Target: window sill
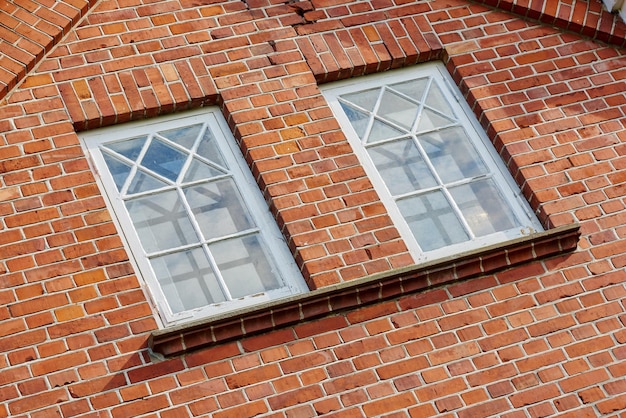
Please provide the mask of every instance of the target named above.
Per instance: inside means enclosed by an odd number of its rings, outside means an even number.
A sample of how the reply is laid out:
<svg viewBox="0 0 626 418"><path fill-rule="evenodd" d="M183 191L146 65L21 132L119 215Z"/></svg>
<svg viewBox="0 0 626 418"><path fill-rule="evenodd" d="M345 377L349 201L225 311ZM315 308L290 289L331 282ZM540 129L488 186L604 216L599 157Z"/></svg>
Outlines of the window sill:
<svg viewBox="0 0 626 418"><path fill-rule="evenodd" d="M150 336L149 347L156 356L176 356L201 348L274 330L342 311L418 292L433 287L486 274L528 262L575 250L580 236L579 224L572 224L518 238L507 242L396 270L330 286L306 293L240 310L155 331Z"/></svg>

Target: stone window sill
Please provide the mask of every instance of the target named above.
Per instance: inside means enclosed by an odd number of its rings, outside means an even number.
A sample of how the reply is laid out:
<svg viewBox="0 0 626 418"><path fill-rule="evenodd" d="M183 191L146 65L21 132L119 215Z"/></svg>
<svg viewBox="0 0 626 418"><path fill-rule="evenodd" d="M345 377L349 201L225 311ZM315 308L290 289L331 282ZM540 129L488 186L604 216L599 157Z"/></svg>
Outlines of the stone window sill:
<svg viewBox="0 0 626 418"><path fill-rule="evenodd" d="M564 226L522 237L503 243L408 267L326 287L302 294L213 317L154 331L149 339L149 346L153 354L160 358L181 355L201 348L254 335L370 304L422 291L429 288L475 277L536 260L575 250L580 236L579 224Z"/></svg>

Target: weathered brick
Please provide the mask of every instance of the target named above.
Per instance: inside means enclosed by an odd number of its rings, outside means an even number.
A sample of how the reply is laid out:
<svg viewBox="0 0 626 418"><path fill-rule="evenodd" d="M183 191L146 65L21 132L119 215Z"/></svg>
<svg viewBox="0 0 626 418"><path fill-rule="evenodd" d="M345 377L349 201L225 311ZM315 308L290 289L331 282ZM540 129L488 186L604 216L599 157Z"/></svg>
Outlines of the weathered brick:
<svg viewBox="0 0 626 418"><path fill-rule="evenodd" d="M289 392L270 397L268 399L269 404L272 409L280 409L299 404L305 403L322 396L322 390L320 386L308 386L310 387L305 387Z"/></svg>
<svg viewBox="0 0 626 418"><path fill-rule="evenodd" d="M282 374L278 366L274 365L269 365L264 367L259 367L249 371L240 372L235 375L229 376L225 379L228 385L231 389L234 389L272 379L281 376Z"/></svg>
<svg viewBox="0 0 626 418"><path fill-rule="evenodd" d="M183 389L179 389L171 392L170 396L174 404L181 404L188 403L193 400L203 398L212 395L220 393L225 391L225 387L222 381L215 380L215 381L202 382L197 384L185 386Z"/></svg>
<svg viewBox="0 0 626 418"><path fill-rule="evenodd" d="M444 397L467 389L467 384L460 378L454 378L447 381L435 384L432 384L415 390L414 392L420 402L426 402Z"/></svg>
<svg viewBox="0 0 626 418"><path fill-rule="evenodd" d="M423 356L421 356L385 365L377 368L376 372L381 379L387 379L401 375L413 372L427 368L429 364L427 358Z"/></svg>

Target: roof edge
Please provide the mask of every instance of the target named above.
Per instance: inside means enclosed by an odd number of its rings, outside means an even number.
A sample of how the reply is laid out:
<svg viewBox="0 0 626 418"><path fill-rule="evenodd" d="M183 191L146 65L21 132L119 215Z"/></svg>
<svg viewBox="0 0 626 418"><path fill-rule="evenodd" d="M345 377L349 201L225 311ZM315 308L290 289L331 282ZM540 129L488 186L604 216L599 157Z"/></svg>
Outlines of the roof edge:
<svg viewBox="0 0 626 418"><path fill-rule="evenodd" d="M602 0L553 0L549 1L541 0L471 0L472 2L492 7L499 10L512 13L521 17L534 20L551 25L556 27L619 47L624 47L626 43L626 24L616 15L609 12L603 5Z"/></svg>
<svg viewBox="0 0 626 418"><path fill-rule="evenodd" d="M28 4L28 10L16 0L4 0L0 6L0 100L4 99L28 74L78 23L97 2L97 0L56 0L52 7L40 0L31 0Z"/></svg>

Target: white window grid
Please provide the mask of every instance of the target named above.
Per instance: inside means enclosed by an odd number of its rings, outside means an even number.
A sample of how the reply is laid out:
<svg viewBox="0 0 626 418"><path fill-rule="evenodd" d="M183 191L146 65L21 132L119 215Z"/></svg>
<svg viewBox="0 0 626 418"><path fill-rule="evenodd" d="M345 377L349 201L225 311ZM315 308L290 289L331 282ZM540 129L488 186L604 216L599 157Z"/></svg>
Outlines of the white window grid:
<svg viewBox="0 0 626 418"><path fill-rule="evenodd" d="M148 287L148 293L156 306L163 325L168 326L178 323L217 315L307 291L307 287L302 276L234 139L217 108L205 109L192 112L84 132L80 135L81 143L87 151L108 205L133 263ZM220 182L234 190L235 199L249 218L249 225L232 232L213 237L207 236L207 228L200 223L201 213L188 216L194 233L199 241L154 248L141 239L129 211L128 202L162 195L166 193L175 193L182 207L180 213L193 214L195 209L184 196L186 190L209 184L215 185ZM167 184L144 191L131 190L131 181L116 181L105 160L112 155L130 167L131 172L148 171L139 164L149 148L149 144L144 146L134 160L112 151L111 147L136 138L147 138L146 142L157 141L176 151L188 153L180 172L187 173L193 163L199 160L204 167L210 167L225 173L213 176L210 180L201 178L188 180L181 174L174 179L154 171L150 172L151 178ZM177 253L200 250L208 257L210 265L224 294L225 300L190 309L180 308L172 309L172 295L168 293L182 290L159 282L157 277L161 273L151 261ZM245 295L231 295L210 248L231 239L249 239L253 237L258 240L261 251L265 254L274 277L279 282L274 288ZM157 133L201 125L201 137L207 132L211 133L225 167L196 153L199 141L189 150ZM222 218L217 222L213 222L212 227L218 228L227 220ZM236 188L228 186L234 183Z"/></svg>
<svg viewBox="0 0 626 418"><path fill-rule="evenodd" d="M348 139L415 260L419 262L450 256L489 245L493 245L541 230L542 227L508 171L457 88L443 64L432 62L411 67L337 82L324 86L322 90ZM468 237L462 241L427 250L419 242L419 232L412 229L399 206L403 204L406 215L409 198L426 195L434 191L440 191L450 205ZM508 206L511 225L504 230L478 235L474 233L472 227L451 195L451 190L485 181L492 182L503 205L498 211L506 211ZM428 134L437 135L450 129L462 130L466 140L465 145L474 149L479 157L475 163L484 165L482 172L449 181L443 181L439 173L446 171L434 167L419 137ZM383 178L372 157L372 150L382 145L397 144L405 140L414 144L424 165L430 172L436 183L420 189L394 191L395 184L391 177ZM423 97L409 97L397 92L390 86L422 79L426 86ZM448 107L446 111L431 106L426 96L433 85L438 99ZM375 103L360 98L359 93L380 89ZM410 125L403 122L404 113L415 112L418 116ZM403 109L393 108L393 101L397 106L402 105ZM424 121L426 110L431 117ZM352 100L365 102L356 105ZM354 110L357 114L347 115Z"/></svg>

